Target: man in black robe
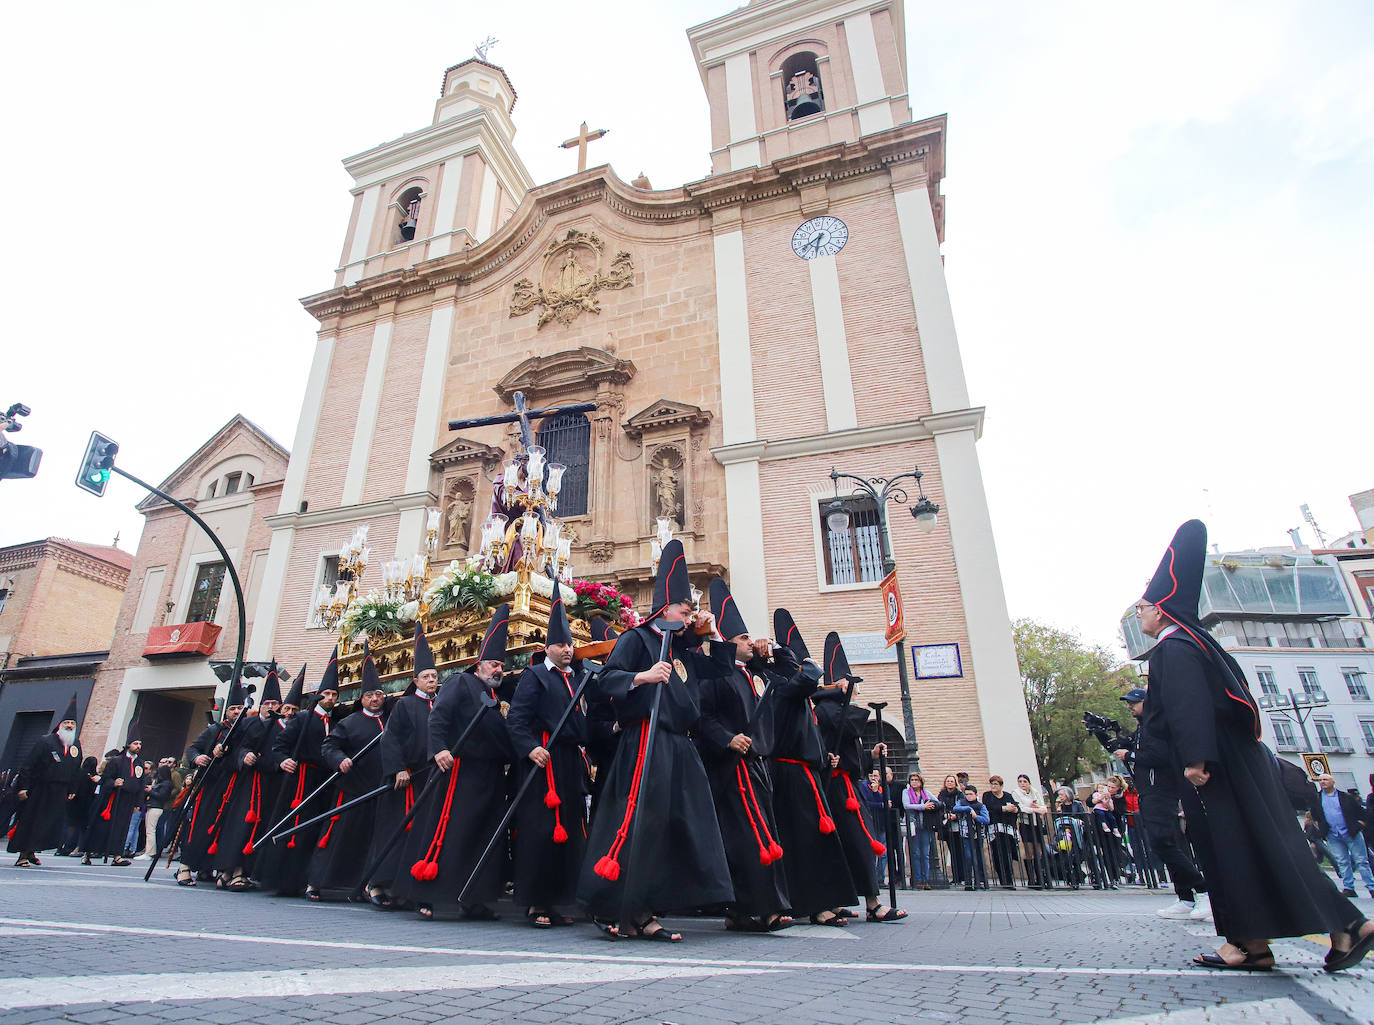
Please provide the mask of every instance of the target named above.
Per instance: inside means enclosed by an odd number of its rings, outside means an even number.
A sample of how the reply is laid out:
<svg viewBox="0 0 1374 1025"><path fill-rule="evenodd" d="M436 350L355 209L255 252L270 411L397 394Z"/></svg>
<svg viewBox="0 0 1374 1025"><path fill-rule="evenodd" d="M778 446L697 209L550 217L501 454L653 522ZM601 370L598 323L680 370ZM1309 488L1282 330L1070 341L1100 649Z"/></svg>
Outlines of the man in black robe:
<svg viewBox="0 0 1374 1025"><path fill-rule="evenodd" d="M102 774L88 832L82 865L90 865L93 857L112 857L111 865L126 866L132 862L123 857L124 843L134 810L140 806L153 780L145 773L140 756L142 746L140 728L137 719L129 724L124 750L107 758Z"/></svg>
<svg viewBox="0 0 1374 1025"><path fill-rule="evenodd" d="M388 712L385 732L381 741L382 781L393 787L378 798L373 839L366 863L378 865L367 882L370 902L387 910L393 906L392 887L401 865L402 844L389 842L411 809L417 796L416 780L429 761L428 724L439 682L437 667L422 627L417 622L413 655L413 681ZM383 860L377 862L387 844L391 846Z"/></svg>
<svg viewBox="0 0 1374 1025"><path fill-rule="evenodd" d="M464 918L493 921L497 916L492 906L503 892L505 860L493 855L470 887L462 891L500 823L506 807L506 766L515 760L505 722L498 708L498 693L502 684L510 607L505 603L494 611L475 664L468 671L452 673L445 678L427 720L429 771L441 774L427 785L403 846L392 888L393 899L413 905L419 917L430 921L438 913L462 912ZM457 742L470 724L476 722L460 749Z"/></svg>
<svg viewBox="0 0 1374 1025"><path fill-rule="evenodd" d="M723 671L712 677L702 675L699 694L700 718L693 734L706 769L736 897L724 922L730 931L774 931L792 923L784 913L790 908L783 866L784 848L779 842L773 808L772 784L767 757L772 748L772 735L755 717L773 669L771 640L751 637L725 581L715 577L709 587L711 610L721 636L725 639Z"/></svg>
<svg viewBox="0 0 1374 1025"><path fill-rule="evenodd" d="M19 854L14 866L21 868L41 864L36 852L57 848L62 839L67 811L83 778L81 770L81 754L76 740L78 732L78 702L75 693L61 719L53 731L34 744L25 763L20 768L15 788L18 805L15 826L9 838L8 851Z"/></svg>
<svg viewBox="0 0 1374 1025"><path fill-rule="evenodd" d="M335 780L336 797L325 791L336 807L379 786L382 778L380 738L385 728L385 694L373 660L365 642L361 676L360 709L349 715L331 729L320 746L326 770L338 774ZM308 874L307 897L313 901L351 897L362 881L375 823L376 809L374 803L367 802L328 819L323 822Z"/></svg>
<svg viewBox="0 0 1374 1025"><path fill-rule="evenodd" d="M258 714L248 714L228 740L226 755L235 771L226 806L221 816L219 831L210 852L222 888L239 893L252 887L253 845L263 829L272 824L264 820L270 811L275 793L268 781L280 778L271 765L270 744L282 704L279 677L274 663L264 680Z"/></svg>
<svg viewBox="0 0 1374 1025"><path fill-rule="evenodd" d="M522 673L511 701L507 724L516 757L517 775L522 782L528 772L538 775L515 812L515 898L534 927L547 928L555 924L572 924L572 919L557 910L574 902L586 844L586 804L588 765L584 752L587 735L585 715L580 707L572 710L557 737L551 735L575 694L577 684L571 669L574 647L570 626L556 580L543 658Z"/></svg>
<svg viewBox="0 0 1374 1025"><path fill-rule="evenodd" d="M831 764L827 786L827 794L853 882L859 894L865 898L867 921L886 923L899 921L907 917L906 911L885 906L879 901L880 883L875 859L886 854L886 845L871 834L855 781L862 787L880 753L886 754L885 745L878 743L870 752L861 742L861 732L869 716L869 709L845 701L846 685L852 678L857 693L858 677L852 674L838 634L833 631L826 636L823 669L823 685L812 697L822 737L826 740Z"/></svg>
<svg viewBox="0 0 1374 1025"><path fill-rule="evenodd" d="M591 764L589 818L596 817L603 782L614 758L620 735L619 728L609 699L597 687L589 686L584 696L587 733L586 753ZM591 661L598 668L613 648L617 633L604 618L596 616L588 623L592 637L592 644L586 649L579 649L572 668L575 674L580 674L583 661ZM588 650L592 653L583 655Z"/></svg>
<svg viewBox="0 0 1374 1025"><path fill-rule="evenodd" d="M663 549L656 581L653 608L645 623L622 634L597 680L601 692L609 697L621 728L621 739L605 783L598 815L593 825L577 894L598 921L618 922L607 934L675 942L683 938L660 925L655 914L725 906L735 898L708 781L695 745L687 735L699 719L697 660L711 661L699 651L703 638L715 631L712 615L695 612L682 543L673 539ZM676 632L659 630L657 621L687 624ZM658 706L656 734L650 743L649 723L656 702ZM671 637L666 659L662 654L664 635Z"/></svg>
<svg viewBox="0 0 1374 1025"><path fill-rule="evenodd" d="M1216 933L1226 939L1217 952L1196 958L1198 965L1223 970L1269 971L1274 966L1270 938L1327 932L1332 944L1324 965L1329 973L1355 966L1374 945L1374 926L1336 887L1313 860L1282 784L1274 754L1259 741L1261 716L1240 667L1200 623L1198 612L1206 550L1206 527L1195 519L1180 526L1142 598L1135 604L1143 631L1157 641L1148 654L1149 684L1140 727L1146 766L1166 760L1187 780L1180 796L1210 890Z"/></svg>
<svg viewBox="0 0 1374 1025"><path fill-rule="evenodd" d="M337 669L338 649L336 644L315 697L313 707L294 716L272 740L273 758L284 776L282 793L291 816L286 824L294 826L324 810L323 802L318 798L309 806L303 803L330 774L325 768L322 746L333 726L333 714L339 695ZM321 825L317 824L293 833L289 838L273 841L277 848L258 869L261 886L272 889L280 896L298 896L305 884ZM294 685L290 697L298 694Z"/></svg>
<svg viewBox="0 0 1374 1025"><path fill-rule="evenodd" d="M274 875L274 863L281 850L281 845L263 841L268 829L280 821L285 811L290 791L294 791L296 780L283 773L280 764L284 757L274 752L275 741L299 715L306 669L304 665L281 701L276 714L269 717L263 732L259 753L261 797L260 802L260 819L247 844L250 849L245 858L245 869L251 880L251 889L259 886L264 875ZM264 684L263 706L267 705L268 685ZM273 673L279 670L274 661ZM280 690L280 673L276 685Z"/></svg>
<svg viewBox="0 0 1374 1025"><path fill-rule="evenodd" d="M782 860L793 915L807 914L813 924L841 927L847 920L834 909L851 907L858 899L827 797L825 782L831 768L810 700L823 677L787 609L775 609L774 628L781 645L774 657L779 671L769 690L766 708L773 737L771 756L774 813L785 854Z"/></svg>
<svg viewBox="0 0 1374 1025"><path fill-rule="evenodd" d="M247 695L241 681L233 681L226 695L224 713L219 721L210 723L187 749L185 760L204 780L187 810L188 819L181 833L180 867L177 876L178 883L192 886L191 872L200 882L213 879L218 836L235 783L234 758L241 752L245 731L234 728L245 707ZM220 878L218 885L222 889L224 884ZM231 741L235 750L230 752Z"/></svg>

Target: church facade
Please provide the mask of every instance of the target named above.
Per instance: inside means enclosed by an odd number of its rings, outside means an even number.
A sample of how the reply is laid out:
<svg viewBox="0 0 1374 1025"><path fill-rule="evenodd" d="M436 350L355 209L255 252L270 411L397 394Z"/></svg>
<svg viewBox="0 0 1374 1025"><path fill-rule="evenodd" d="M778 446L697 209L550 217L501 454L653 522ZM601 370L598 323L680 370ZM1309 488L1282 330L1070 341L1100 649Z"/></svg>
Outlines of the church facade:
<svg viewBox="0 0 1374 1025"><path fill-rule="evenodd" d="M753 633L770 634L773 607L789 607L815 652L831 628L847 637L866 700L886 699L900 733L896 664L882 642L881 557L874 506L847 497L850 527L832 531L824 513L835 492L829 470L884 477L921 468L925 493L942 507L937 529L924 534L900 505L888 508L910 645L957 645L962 675L912 681L923 769L1026 772L1035 764L976 448L984 414L968 397L941 260L945 118L912 119L907 94L902 0L759 0L688 31L711 112L712 176L660 191L601 166L536 186L513 147L515 90L502 68L473 57L446 70L431 125L346 160L355 198L333 287L303 301L321 325L258 598L249 657L322 665L334 640L311 608L343 540L366 523L375 563L421 550L428 506L442 508L441 560L474 552L501 464L518 446L517 424L448 432L446 422L511 412L517 390L537 409L594 402L592 411L550 414L533 425L550 458L568 465L558 514L575 532L575 576L616 584L644 607L651 589L650 548L658 519L668 519L685 547L696 585L724 574Z"/></svg>

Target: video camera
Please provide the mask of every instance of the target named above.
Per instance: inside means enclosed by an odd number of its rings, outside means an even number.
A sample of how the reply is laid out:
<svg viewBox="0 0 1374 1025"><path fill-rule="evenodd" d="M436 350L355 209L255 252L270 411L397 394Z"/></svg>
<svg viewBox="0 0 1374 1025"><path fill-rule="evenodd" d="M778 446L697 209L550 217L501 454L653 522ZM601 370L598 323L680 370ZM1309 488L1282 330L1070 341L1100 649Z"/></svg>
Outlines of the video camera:
<svg viewBox="0 0 1374 1025"><path fill-rule="evenodd" d="M1086 731L1096 738L1109 753L1117 750L1124 749L1133 754L1136 748L1136 736L1132 733L1123 733L1120 723L1108 717L1085 710L1083 714L1083 724Z"/></svg>

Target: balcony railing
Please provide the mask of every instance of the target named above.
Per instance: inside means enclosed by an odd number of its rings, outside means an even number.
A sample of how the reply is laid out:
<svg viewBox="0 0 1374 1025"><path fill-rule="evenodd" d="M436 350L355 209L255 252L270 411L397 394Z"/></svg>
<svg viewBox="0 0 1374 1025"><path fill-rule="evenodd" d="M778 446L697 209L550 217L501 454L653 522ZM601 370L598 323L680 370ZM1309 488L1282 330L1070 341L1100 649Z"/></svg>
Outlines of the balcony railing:
<svg viewBox="0 0 1374 1025"><path fill-rule="evenodd" d="M143 653L144 658L202 656L212 654L223 627L207 622L197 622L150 627Z"/></svg>
<svg viewBox="0 0 1374 1025"><path fill-rule="evenodd" d="M1322 751L1326 753L1339 754L1353 754L1354 748L1350 741L1340 738L1336 738L1330 741L1324 740L1320 740L1319 745Z"/></svg>
<svg viewBox="0 0 1374 1025"><path fill-rule="evenodd" d="M1296 740L1291 741L1278 741L1275 746L1278 752L1283 753L1297 753L1300 748Z"/></svg>

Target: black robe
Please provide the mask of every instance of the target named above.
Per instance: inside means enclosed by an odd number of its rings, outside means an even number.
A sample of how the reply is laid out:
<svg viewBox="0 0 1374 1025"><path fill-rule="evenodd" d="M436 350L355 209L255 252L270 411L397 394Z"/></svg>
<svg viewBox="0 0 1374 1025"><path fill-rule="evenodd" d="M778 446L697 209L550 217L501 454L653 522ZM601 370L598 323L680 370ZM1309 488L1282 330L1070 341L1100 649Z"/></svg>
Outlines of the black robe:
<svg viewBox="0 0 1374 1025"><path fill-rule="evenodd" d="M697 667L701 639L689 630L674 635L671 657L676 666L667 684L633 687L633 677L657 663L662 645L659 632L647 624L621 634L596 684L611 701L621 727L621 740L606 778L597 817L592 826L577 896L601 919L618 920L625 913L688 911L726 906L735 898L709 785L698 751L688 735L699 717ZM656 738L646 766L648 720L656 691L662 694ZM632 789L637 801L630 807Z"/></svg>
<svg viewBox="0 0 1374 1025"><path fill-rule="evenodd" d="M210 847L215 847L220 828L224 820L235 777L234 764L227 749L218 759L213 756L214 748L227 742L240 743L245 728L234 729L235 724L212 723L207 726L187 750L184 761L193 765L196 757L203 755L211 759L207 765L196 769L197 773L204 775L204 781L186 813L190 816L181 834L180 862L186 867L198 871L208 871L214 867L215 854L210 853Z"/></svg>
<svg viewBox="0 0 1374 1025"><path fill-rule="evenodd" d="M376 819L376 804L373 800L324 821L308 874L310 888L339 897L348 897L362 884ZM321 750L328 772L336 772L345 758L353 759L350 771L337 775L332 796L327 790L324 796L337 806L379 786L382 780L381 736L386 725L383 714L372 715L360 710L342 719L322 742ZM374 740L372 746L359 756L367 744Z"/></svg>
<svg viewBox="0 0 1374 1025"><path fill-rule="evenodd" d="M285 806L282 813L294 812L285 825L295 825L327 810L326 801L335 797L326 791L308 804L301 804L329 775L324 766L322 744L333 723L328 714L318 710L303 710L274 735L271 742L272 762L278 768L287 759L295 760L299 766L294 774L283 773L282 789L278 794ZM255 871L262 886L273 890L280 895L296 895L304 888L317 839L323 827L317 824L258 848Z"/></svg>
<svg viewBox="0 0 1374 1025"><path fill-rule="evenodd" d="M86 842L86 853L90 858L122 856L129 825L134 812L141 804L152 782L138 757L124 752L109 758L102 773L91 815Z"/></svg>
<svg viewBox="0 0 1374 1025"><path fill-rule="evenodd" d="M1183 786L1181 796L1190 834L1206 876L1217 935L1236 941L1325 933L1348 929L1361 913L1322 871L1312 856L1282 784L1274 754L1256 739L1253 713L1227 691L1227 680L1245 678L1231 656L1207 652L1181 629L1159 642L1149 656L1149 689L1141 725L1142 736L1162 738L1178 772L1190 764L1204 763L1212 776L1203 787Z"/></svg>
<svg viewBox="0 0 1374 1025"><path fill-rule="evenodd" d="M430 765L428 772L434 771L429 760L428 721L433 701L417 692L399 698L393 705L386 722L386 730L380 743L382 782L394 786L377 799L373 840L366 860L369 865L374 863L411 809L426 780L426 776L415 776ZM398 842L390 845L390 850L373 872L368 884L389 890L400 869L404 843ZM396 776L403 770L410 774L412 780L398 790L394 787ZM413 829L413 819L407 830Z"/></svg>
<svg viewBox="0 0 1374 1025"><path fill-rule="evenodd" d="M515 899L519 906L546 909L573 902L587 842L587 780L589 765L583 752L588 730L582 708L573 709L555 742L550 746L550 736L570 701L577 685L571 670L563 673L543 663L526 669L518 681L508 715L507 724L515 755L516 776L521 783L529 773L537 774L516 811L514 822ZM550 749L549 764L541 769L528 760L529 753L538 746Z"/></svg>
<svg viewBox="0 0 1374 1025"><path fill-rule="evenodd" d="M783 865L784 849L779 840L774 814L771 775L765 754L771 747L771 737L761 738L755 715L768 680L769 662L755 659L747 665L735 661L727 649L721 671L714 679L702 675L699 694L700 716L694 735L707 773L735 894L733 909L736 914L767 917L789 909ZM748 755L741 755L728 746L737 734L749 736L753 744Z"/></svg>
<svg viewBox="0 0 1374 1025"><path fill-rule="evenodd" d="M839 767L825 771L827 796L857 894L867 897L876 897L881 889L874 857L885 853L887 847L871 835L858 787L863 785L872 764L872 756L860 743L860 730L868 715L867 709L850 706L840 721L844 692L836 687L815 692L813 701L822 737L827 740L831 752L839 756Z"/></svg>
<svg viewBox="0 0 1374 1025"><path fill-rule="evenodd" d="M782 862L793 914L816 915L826 910L854 905L857 896L826 794L829 765L809 698L819 681L805 677L792 662L791 675L773 682L764 702L773 715L771 756L774 810L784 854Z"/></svg>
<svg viewBox="0 0 1374 1025"><path fill-rule="evenodd" d="M270 749L271 731L280 729L274 719L251 716L234 732L225 755L235 771L211 854L214 868L222 872L232 872L241 868L251 873L255 854L251 849L253 844L272 823L266 819L274 806L271 802L275 792L266 784L272 777ZM248 754L254 755L253 765L247 763Z"/></svg>
<svg viewBox="0 0 1374 1025"><path fill-rule="evenodd" d="M27 792L26 799L18 803L15 827L9 839L8 850L12 853L35 853L59 846L65 827L67 809L83 778L79 748L75 743L69 748L53 733L41 738L33 747L26 762L20 769L14 790Z"/></svg>
<svg viewBox="0 0 1374 1025"><path fill-rule="evenodd" d="M426 783L427 792L406 836L391 890L395 899L427 904L437 912L457 911L461 891L501 821L506 805L505 766L514 760L505 721L497 708L482 705L483 692L495 698L497 694L473 674L462 672L445 678L427 721L427 758L447 749L454 757L454 768ZM467 907L493 904L501 895L505 878L505 858L494 853L463 899ZM460 736L480 710L482 716L460 750L454 750ZM425 866L432 866L433 878L417 878L416 872L428 876Z"/></svg>

